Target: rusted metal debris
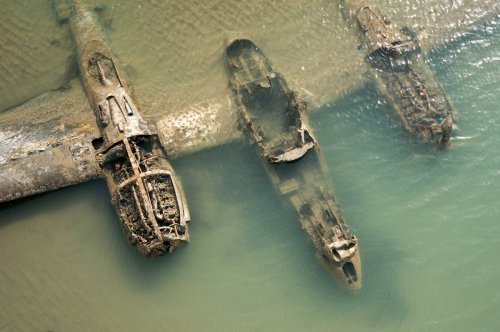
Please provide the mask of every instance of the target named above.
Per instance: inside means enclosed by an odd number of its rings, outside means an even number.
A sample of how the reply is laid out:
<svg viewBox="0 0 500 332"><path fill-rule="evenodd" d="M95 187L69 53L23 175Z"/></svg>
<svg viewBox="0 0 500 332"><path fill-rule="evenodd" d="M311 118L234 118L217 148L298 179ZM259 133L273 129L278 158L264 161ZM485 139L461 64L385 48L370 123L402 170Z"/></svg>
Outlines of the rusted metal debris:
<svg viewBox="0 0 500 332"><path fill-rule="evenodd" d="M174 250L181 244L188 241L189 237L187 226L190 218L183 192L177 177L166 155L152 126L142 118L139 106L125 77L119 73L110 49L105 42L102 34L94 20L93 14L74 2L69 22L76 44L80 75L100 130L102 136L92 142L96 152L96 158L110 190L113 204L130 243L136 246L146 256L159 256Z"/></svg>
<svg viewBox="0 0 500 332"><path fill-rule="evenodd" d="M283 77L273 69L271 63L254 43L247 39L236 39L231 42L226 50L226 65L229 77L230 86L233 91L240 117L240 125L248 135L251 141L257 145L264 160L265 167L274 185L281 195L287 198L298 213L301 224L310 237L323 261L342 284L351 289L360 289L362 284L361 263L357 238L348 229L338 204L328 186L328 172L318 144L307 125L304 113L307 104L299 100L294 92L290 91Z"/></svg>
<svg viewBox="0 0 500 332"><path fill-rule="evenodd" d="M253 104L251 109L242 108L241 113L241 120L251 136L253 141L257 142L262 151L263 156L270 162L275 163L288 162L298 159L314 146L314 141L302 121L301 114L306 106L303 102L297 100L295 93L289 90L284 80L276 73L271 70L267 63L262 62L258 53L246 55L238 53L243 46L245 49L253 47L248 40L240 40L232 44L227 50L229 66L232 70L232 74L230 83L233 90L238 90L243 86L246 91L237 95L240 104ZM268 108L285 108L282 113L268 112ZM264 92L256 95L253 91L269 92L269 96L264 96ZM263 66L263 72L259 72L257 66ZM278 91L278 95L274 96L270 95L273 91ZM262 74L262 77L254 77L257 75ZM265 129L267 133L263 134Z"/></svg>
<svg viewBox="0 0 500 332"><path fill-rule="evenodd" d="M374 6L366 5L364 1L350 0L341 1L355 20L362 32L361 38L368 52L366 59L373 71L373 76L377 83L377 88L395 110L409 134L415 134L420 141L427 143L448 143L450 139L454 118L451 104L426 62L425 57L414 34L406 28L400 29L391 24L390 20Z"/></svg>

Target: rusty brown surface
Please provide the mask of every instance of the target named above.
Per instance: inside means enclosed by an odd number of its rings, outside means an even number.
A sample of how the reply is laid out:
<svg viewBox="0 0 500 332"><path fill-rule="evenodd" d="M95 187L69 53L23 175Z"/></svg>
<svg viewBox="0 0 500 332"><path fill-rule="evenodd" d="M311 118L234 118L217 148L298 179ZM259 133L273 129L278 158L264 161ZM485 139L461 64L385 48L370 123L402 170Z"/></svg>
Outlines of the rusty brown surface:
<svg viewBox="0 0 500 332"><path fill-rule="evenodd" d="M126 75L120 69L96 21L95 14L87 9L78 1L74 1L69 23L76 45L80 76L101 134L100 140L94 142L96 158L110 190L113 204L130 243L136 246L146 256L159 256L172 251L189 240L187 225L190 218L181 184L171 165L165 152L159 142L153 126L143 119L140 106L135 97L132 87Z"/></svg>
<svg viewBox="0 0 500 332"><path fill-rule="evenodd" d="M140 251L146 256L159 256L172 251L189 240L187 225L190 219L187 205L181 185L156 136L143 136L126 138L114 145L108 150L104 150L99 154L100 164L105 174L112 197L112 201L130 243L137 246Z"/></svg>
<svg viewBox="0 0 500 332"><path fill-rule="evenodd" d="M76 184L97 178L101 175L100 171L95 160L94 151L87 134L63 141L60 141L31 151L26 155L12 155L4 163L0 163L0 202L12 200Z"/></svg>
<svg viewBox="0 0 500 332"><path fill-rule="evenodd" d="M362 283L362 271L358 240L349 230L339 206L332 193L327 167L318 145L311 133L305 113L305 104L293 93L289 90L283 77L274 70L270 62L255 44L249 40L236 39L226 49L226 66L231 87L234 93L235 101L242 120L241 125L251 141L257 145L265 168L276 190L291 203L297 214L301 224L313 243L321 260L343 286L353 290L361 289ZM294 159L276 161L272 155L277 151L286 153ZM304 140L304 134L309 138Z"/></svg>
<svg viewBox="0 0 500 332"><path fill-rule="evenodd" d="M347 11L346 15L348 19L353 19L360 30L360 39L366 47L366 61L371 67L370 73L372 78L376 83L378 89L394 110L409 134L424 143L449 143L454 121L453 109L449 98L443 90L427 63L416 34L409 29L392 24L389 18L374 6L365 1L346 1Z"/></svg>
<svg viewBox="0 0 500 332"><path fill-rule="evenodd" d="M78 82L71 82L77 87L71 89L50 92L33 99L22 105L2 111L0 125L0 196L0 202L7 201L83 182L99 177L101 173L95 159L93 148L90 142L100 135L84 94L78 87ZM67 113L65 117L60 116Z"/></svg>
<svg viewBox="0 0 500 332"><path fill-rule="evenodd" d="M230 74L230 88L235 92L236 104L241 105L252 104L252 107L240 107L240 125L248 131L253 141L261 147L263 156L273 163L280 163L289 162L299 159L310 149L314 146L314 141L300 115L306 110L306 105L288 87L285 81L278 72L274 71L271 64L256 45L247 39L234 39L229 45L226 52L226 65Z"/></svg>
<svg viewBox="0 0 500 332"><path fill-rule="evenodd" d="M72 88L46 93L19 106L1 112L0 134L0 202L7 201L51 190L101 177L106 179L112 196L112 202L130 242L146 256L159 256L172 251L189 240L187 225L190 218L181 183L172 167L152 125L142 118L141 110L126 76L120 71L92 12L87 10L79 1L74 1L70 7L69 23L76 47L83 92L78 82L71 81Z"/></svg>

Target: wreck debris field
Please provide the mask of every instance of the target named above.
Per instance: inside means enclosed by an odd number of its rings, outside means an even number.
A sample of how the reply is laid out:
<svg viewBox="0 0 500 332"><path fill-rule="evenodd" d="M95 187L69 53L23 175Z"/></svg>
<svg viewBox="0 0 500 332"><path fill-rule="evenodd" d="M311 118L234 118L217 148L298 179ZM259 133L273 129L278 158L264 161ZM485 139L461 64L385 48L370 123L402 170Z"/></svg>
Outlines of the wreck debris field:
<svg viewBox="0 0 500 332"><path fill-rule="evenodd" d="M67 11L73 0L32 2L23 0L3 3L0 18L0 331L258 331L402 331L497 331L499 263L498 257L500 177L500 87L500 5L497 0L465 1L301 0L236 2L225 0L190 1L73 1L80 11ZM234 54L227 50L233 40L241 41Z"/></svg>

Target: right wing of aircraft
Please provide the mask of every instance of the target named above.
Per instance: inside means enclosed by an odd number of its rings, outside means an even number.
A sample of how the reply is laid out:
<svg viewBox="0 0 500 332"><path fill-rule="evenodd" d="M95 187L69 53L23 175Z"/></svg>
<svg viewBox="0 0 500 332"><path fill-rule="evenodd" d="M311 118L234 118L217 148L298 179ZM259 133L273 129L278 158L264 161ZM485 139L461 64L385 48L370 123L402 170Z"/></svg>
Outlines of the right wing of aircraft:
<svg viewBox="0 0 500 332"><path fill-rule="evenodd" d="M152 4L144 3L138 11L128 11L122 7L122 15L117 14L113 21L114 29L108 32L115 51L126 67L145 115L153 117L161 122L160 132L171 130L162 120L170 111L191 113L195 110L209 113L208 108L221 114L233 112L228 106L229 91L222 59L224 41L228 35L242 33L256 42L273 61L276 70L286 77L290 87L299 91L312 104L309 109L319 109L343 96L364 86L367 81L368 65L364 62L365 50L360 48L359 31L357 26L346 21L339 7L340 1L324 1L320 0L305 4L299 1L295 3L258 1L253 3L219 1L213 6L188 2ZM401 28L406 27L416 33L425 54L469 31L486 20L498 14L498 0L470 1L452 1L428 0L417 2L373 0L365 2L376 6ZM129 30L146 31L130 35ZM143 19L144 13L149 13L147 21ZM192 109L191 103L199 105Z"/></svg>
<svg viewBox="0 0 500 332"><path fill-rule="evenodd" d="M144 112L145 115L152 114L161 114L155 116L146 116L151 122L155 123L158 135L162 143L163 147L171 158L179 157L206 149L225 144L241 137L241 131L237 130L238 123L237 116L230 102L229 98L222 100L210 99L199 103L195 103L176 109L171 109L161 112L169 102L170 96L159 97L148 93L146 93L140 97L140 103L143 110L150 110L150 112Z"/></svg>

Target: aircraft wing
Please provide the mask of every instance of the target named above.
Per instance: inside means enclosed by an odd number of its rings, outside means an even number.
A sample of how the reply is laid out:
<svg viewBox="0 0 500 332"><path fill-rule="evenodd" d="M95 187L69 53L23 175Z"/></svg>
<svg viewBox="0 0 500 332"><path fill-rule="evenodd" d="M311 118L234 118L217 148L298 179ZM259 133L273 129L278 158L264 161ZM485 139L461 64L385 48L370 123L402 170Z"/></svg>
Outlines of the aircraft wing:
<svg viewBox="0 0 500 332"><path fill-rule="evenodd" d="M154 121L163 144L170 156L179 156L222 144L240 136L222 59L226 37L233 32L244 32L272 58L276 69L287 79L291 89L298 90L311 102L313 109L334 101L340 96L363 86L367 77L363 50L357 50L359 30L346 24L337 2L318 0L309 4L292 5L288 3L263 1L250 6L242 1L208 8L189 2L181 2L174 5L142 3L140 7L128 8L125 3L113 13L113 30L106 31L135 88L137 97L146 119ZM79 82L74 81L71 89L46 93L22 105L0 112L0 201L7 200L61 187L99 176L91 144L92 140L99 136L92 113ZM395 24L407 26L418 34L424 49L428 51L472 28L487 19L498 15L498 0L468 1L451 1L429 0L404 5L399 3L376 0L371 2L388 15ZM27 73L23 76L26 81L43 81L43 77L53 75L52 70L32 77ZM53 43L69 50L70 45L61 37ZM14 54L13 58L23 67L23 59ZM4 63L11 58L8 53L0 62ZM61 59L68 57L66 51L61 51ZM208 15L191 15L202 11ZM131 34L130 31L145 32Z"/></svg>
<svg viewBox="0 0 500 332"><path fill-rule="evenodd" d="M156 123L160 139L171 156L179 156L226 143L239 137L235 108L232 104L223 62L224 40L237 31L245 31L244 35L250 38L272 58L276 69L288 80L289 85L311 104L309 110L319 109L343 95L361 87L366 83L368 67L364 60L365 50L358 50L360 32L357 26L346 20L339 7L334 1L328 1L320 10L312 5L309 13L307 6L291 6L285 3L252 7L242 3L234 3L229 7L222 6L211 15L200 16L190 15L197 10L190 3L180 3L174 9L181 26L191 26L188 30L162 29L169 21L169 10L150 10L156 14L148 17L148 23L140 20L140 11L119 18L123 21L117 23L125 26L147 24L156 34L140 35L122 35L118 27L111 32L117 52L126 63L130 63L132 81L145 116ZM375 5L390 18L393 23L401 27L406 26L416 33L425 52L429 52L469 31L486 20L498 15L497 0L443 2L439 0L427 0L422 3L399 5L380 0L371 1L345 0L351 3L367 3ZM247 17L266 10L280 14L273 16L274 21L263 27L247 26ZM155 48L155 52L138 56L144 42L141 38L146 38L147 44ZM214 16L222 18L218 24L210 24ZM207 32L199 35L197 27L203 27ZM141 10L150 12L145 3ZM120 50L121 38L126 46Z"/></svg>
<svg viewBox="0 0 500 332"><path fill-rule="evenodd" d="M0 112L0 202L7 201L75 184L96 178L101 174L95 158L92 140L100 135L85 96L78 84L74 84L73 88L61 91L52 91L32 99L24 104Z"/></svg>
<svg viewBox="0 0 500 332"><path fill-rule="evenodd" d="M174 158L197 152L206 149L222 145L241 137L241 131L237 129L237 116L235 111L232 107L230 100L227 97L226 100L218 101L214 99L210 99L203 102L188 105L175 109L165 110L164 115L146 117L150 121L156 125L157 132L161 142L169 157ZM158 95L149 95L147 93L140 98L145 101L140 103L142 108L151 110L150 114L157 114L164 110L171 97L158 98Z"/></svg>
<svg viewBox="0 0 500 332"><path fill-rule="evenodd" d="M141 103L146 106L146 99L154 96L169 102L153 112L156 118L170 110L188 109L191 100L200 105L215 98L218 104L225 103L221 96L228 98L227 79L223 69L222 58L225 38L232 32L243 32L267 53L277 69L287 78L290 88L303 92L315 108L336 100L340 96L361 87L365 82L367 67L363 60L364 50L355 49L359 44L357 28L347 25L339 9L339 1L317 0L306 2L298 0L278 1L256 0L251 3L216 0L201 2L162 2L138 1L111 6L101 15L104 27L112 21L113 29L105 31L115 53L125 65ZM47 88L56 88L63 83L73 48L67 27L57 24L56 16L50 6L25 6L21 9L13 1L13 6L5 6L7 11L0 21L0 40L6 50L0 59L0 109L19 103ZM500 7L498 0L449 0L395 1L369 0L401 27L406 25L417 33L424 49L428 51L470 30L488 18L494 18ZM28 28L20 29L18 22ZM151 111L143 107L145 114ZM155 93L149 93L150 87Z"/></svg>
<svg viewBox="0 0 500 332"><path fill-rule="evenodd" d="M87 181L101 176L92 141L101 136L86 96L78 79L74 79L69 89L52 91L32 99L20 105L0 112L0 202L7 201ZM156 125L160 139L169 156L176 157L225 143L238 137L239 133L236 129L236 118L227 98L226 104L210 102L190 105L177 110L167 110L164 115L157 118L149 117ZM149 99L146 94L145 99L147 108L161 108L168 100L160 98Z"/></svg>

